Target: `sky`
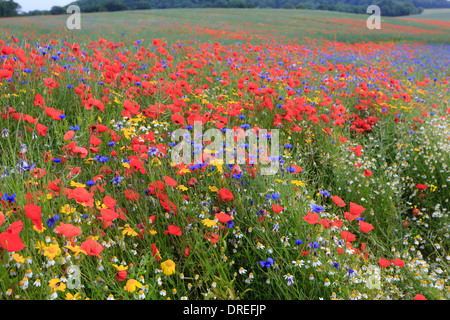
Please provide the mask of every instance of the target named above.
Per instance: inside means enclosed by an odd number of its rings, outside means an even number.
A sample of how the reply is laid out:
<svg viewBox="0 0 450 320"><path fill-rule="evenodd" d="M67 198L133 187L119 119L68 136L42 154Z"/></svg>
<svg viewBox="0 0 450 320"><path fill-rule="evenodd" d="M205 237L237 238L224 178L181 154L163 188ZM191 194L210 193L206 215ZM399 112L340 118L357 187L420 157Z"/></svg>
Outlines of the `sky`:
<svg viewBox="0 0 450 320"><path fill-rule="evenodd" d="M52 6L64 6L74 1L75 0L14 0L14 2L18 3L21 7L21 12L26 12L34 10L50 10Z"/></svg>

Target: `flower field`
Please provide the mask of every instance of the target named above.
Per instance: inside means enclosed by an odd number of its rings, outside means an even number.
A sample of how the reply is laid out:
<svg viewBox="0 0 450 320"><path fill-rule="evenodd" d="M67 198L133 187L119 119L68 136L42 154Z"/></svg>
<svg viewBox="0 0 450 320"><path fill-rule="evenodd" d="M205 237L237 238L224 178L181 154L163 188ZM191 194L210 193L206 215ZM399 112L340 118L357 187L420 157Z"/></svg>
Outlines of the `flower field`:
<svg viewBox="0 0 450 320"><path fill-rule="evenodd" d="M65 16L0 19L0 300L138 300L236 300L382 300L449 300L450 172L450 24L442 21L437 23L390 18L382 19L382 30L367 30L365 16L338 13L292 10L177 10L82 14L81 30L67 30ZM257 153L273 160L274 148L279 151L277 173L270 175L260 174L264 164L253 160L248 144L244 144L244 163L218 161L215 156L230 152L237 155L238 146L224 141L223 150L207 151L211 141L194 130L199 122L204 130L217 129L224 134L253 130L260 140L268 138L270 147ZM171 155L179 142L173 134L179 128L191 136L185 139L201 161L175 163ZM279 146L269 142L277 133Z"/></svg>

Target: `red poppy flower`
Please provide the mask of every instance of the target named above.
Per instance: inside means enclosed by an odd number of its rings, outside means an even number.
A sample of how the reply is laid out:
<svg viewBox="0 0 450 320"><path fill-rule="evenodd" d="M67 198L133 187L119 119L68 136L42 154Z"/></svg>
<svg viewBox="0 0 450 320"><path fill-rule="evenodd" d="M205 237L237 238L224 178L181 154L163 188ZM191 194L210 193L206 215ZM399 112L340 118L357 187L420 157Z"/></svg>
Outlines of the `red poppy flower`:
<svg viewBox="0 0 450 320"><path fill-rule="evenodd" d="M345 241L350 242L355 241L356 237L355 235L348 231L341 231L340 233L342 237Z"/></svg>
<svg viewBox="0 0 450 320"><path fill-rule="evenodd" d="M3 249L7 250L9 252L16 252L24 249L26 247L25 246L21 239L18 235L21 231L23 226L22 220L18 220L11 224L7 231L1 233L0 236L0 245L1 245Z"/></svg>
<svg viewBox="0 0 450 320"><path fill-rule="evenodd" d="M92 193L90 193L85 189L81 187L78 187L74 189L65 189L68 190L68 199L75 199L76 202L84 204L89 207L93 207L94 205L94 200L92 197L95 195Z"/></svg>
<svg viewBox="0 0 450 320"><path fill-rule="evenodd" d="M388 260L383 258L380 258L379 263L380 266L384 268L387 268L389 265L390 267L391 261Z"/></svg>
<svg viewBox="0 0 450 320"><path fill-rule="evenodd" d="M70 239L81 234L81 229L71 224L66 224L61 222L59 226L55 228L55 231L60 234Z"/></svg>
<svg viewBox="0 0 450 320"><path fill-rule="evenodd" d="M222 213L219 213L215 214L215 216L220 222L225 223L226 223L232 220L231 216L227 214L220 212Z"/></svg>
<svg viewBox="0 0 450 320"><path fill-rule="evenodd" d="M159 254L159 250L157 248L155 243L154 242L151 246L152 255L154 256L157 262L159 262L160 259Z"/></svg>
<svg viewBox="0 0 450 320"><path fill-rule="evenodd" d="M173 179L167 176L164 176L164 179L167 185L168 186L175 187L177 186L177 182Z"/></svg>
<svg viewBox="0 0 450 320"><path fill-rule="evenodd" d="M332 196L332 199L334 203L340 207L342 207L346 206L346 203L338 196Z"/></svg>
<svg viewBox="0 0 450 320"><path fill-rule="evenodd" d="M315 224L319 223L319 215L316 213L314 213L308 212L307 215L302 217L304 220L310 224Z"/></svg>
<svg viewBox="0 0 450 320"><path fill-rule="evenodd" d="M416 294L416 297L415 295L414 300L427 300L426 297L420 294Z"/></svg>
<svg viewBox="0 0 450 320"><path fill-rule="evenodd" d="M272 204L272 209L275 213L279 213L283 211L284 209L285 208L281 206L276 204Z"/></svg>
<svg viewBox="0 0 450 320"><path fill-rule="evenodd" d="M328 229L329 228L332 226L332 223L330 219L326 218L322 219L321 218L320 222L324 228Z"/></svg>
<svg viewBox="0 0 450 320"><path fill-rule="evenodd" d="M76 133L72 130L68 130L70 131L67 131L64 135L63 139L66 141L67 141L73 138L75 134Z"/></svg>
<svg viewBox="0 0 450 320"><path fill-rule="evenodd" d="M121 281L125 281L127 277L127 270L121 270L116 272L116 279L121 282Z"/></svg>
<svg viewBox="0 0 450 320"><path fill-rule="evenodd" d="M111 209L113 209L116 205L116 200L109 196L105 196L103 199L103 204L107 207Z"/></svg>
<svg viewBox="0 0 450 320"><path fill-rule="evenodd" d="M364 232L365 233L367 233L374 229L373 225L372 225L369 223L365 222L361 220L359 220L359 222L360 230Z"/></svg>
<svg viewBox="0 0 450 320"><path fill-rule="evenodd" d="M343 226L343 221L341 221L337 219L332 222L332 227L339 228Z"/></svg>
<svg viewBox="0 0 450 320"><path fill-rule="evenodd" d="M223 188L219 190L218 194L218 198L220 202L232 201L234 197L230 190L226 189L227 188Z"/></svg>
<svg viewBox="0 0 450 320"><path fill-rule="evenodd" d="M372 175L372 171L371 171L367 169L364 171L364 176L369 177Z"/></svg>
<svg viewBox="0 0 450 320"><path fill-rule="evenodd" d="M399 267L404 267L405 264L403 260L399 258L395 259L397 260L391 261L394 265L395 265Z"/></svg>
<svg viewBox="0 0 450 320"><path fill-rule="evenodd" d="M354 215L349 212L344 212L344 215L347 220L352 221L354 220L359 216L355 215Z"/></svg>
<svg viewBox="0 0 450 320"><path fill-rule="evenodd" d="M182 232L180 228L176 226L172 225L171 224L165 232L166 236L168 234L179 236L183 235L182 234Z"/></svg>
<svg viewBox="0 0 450 320"><path fill-rule="evenodd" d="M42 215L41 213L41 209L39 206L30 204L32 205L25 205L24 207L26 214L27 217L31 219L33 223L36 227L38 230L42 230L42 224L41 219Z"/></svg>
<svg viewBox="0 0 450 320"><path fill-rule="evenodd" d="M138 201L140 199L140 195L134 191L132 190L125 190L125 194L126 198L132 201Z"/></svg>
<svg viewBox="0 0 450 320"><path fill-rule="evenodd" d="M353 148L349 147L349 150L355 152L356 157L357 156L361 156L362 154L361 149L362 151L362 147L361 145L357 145L357 147Z"/></svg>
<svg viewBox="0 0 450 320"><path fill-rule="evenodd" d="M46 136L47 132L47 127L43 125L38 123L36 126L36 129L41 136Z"/></svg>
<svg viewBox="0 0 450 320"><path fill-rule="evenodd" d="M184 117L179 114L174 114L171 116L171 120L175 123L180 125L184 125L185 121Z"/></svg>
<svg viewBox="0 0 450 320"><path fill-rule="evenodd" d="M215 233L206 232L205 237L207 239L213 243L214 244L218 243L219 235Z"/></svg>
<svg viewBox="0 0 450 320"><path fill-rule="evenodd" d="M119 213L111 209L102 209L100 213L101 213L102 218L106 221L110 222L119 217Z"/></svg>
<svg viewBox="0 0 450 320"><path fill-rule="evenodd" d="M356 204L352 202L350 202L350 213L353 215L358 216L366 209L360 205Z"/></svg>
<svg viewBox="0 0 450 320"><path fill-rule="evenodd" d="M90 144L94 146L95 147L101 144L103 142L95 136L93 135L91 135L90 140Z"/></svg>
<svg viewBox="0 0 450 320"><path fill-rule="evenodd" d="M418 184L417 183L416 188L422 190L426 190L427 188L427 186L423 184Z"/></svg>
<svg viewBox="0 0 450 320"><path fill-rule="evenodd" d="M100 254L103 248L102 245L90 238L89 238L80 245L80 249L84 250L88 255L92 256L96 256L99 258L101 258Z"/></svg>

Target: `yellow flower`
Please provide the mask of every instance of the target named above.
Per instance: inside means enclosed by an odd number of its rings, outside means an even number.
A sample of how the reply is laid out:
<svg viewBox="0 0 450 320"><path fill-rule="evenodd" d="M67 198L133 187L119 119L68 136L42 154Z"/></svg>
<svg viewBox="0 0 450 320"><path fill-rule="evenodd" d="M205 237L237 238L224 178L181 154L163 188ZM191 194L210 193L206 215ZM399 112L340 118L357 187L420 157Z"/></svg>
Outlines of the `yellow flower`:
<svg viewBox="0 0 450 320"><path fill-rule="evenodd" d="M203 219L202 222L205 226L211 227L217 224L216 223L214 220L213 220L206 218L207 219Z"/></svg>
<svg viewBox="0 0 450 320"><path fill-rule="evenodd" d="M95 203L98 210L106 209L108 207L102 203L103 202L97 201Z"/></svg>
<svg viewBox="0 0 450 320"><path fill-rule="evenodd" d="M75 212L76 210L77 209L73 208L68 204L67 204L63 206L62 206L60 210L61 213L70 214Z"/></svg>
<svg viewBox="0 0 450 320"><path fill-rule="evenodd" d="M124 228L124 230L122 232L123 236L128 235L132 236L136 236L139 234L130 227L126 227L128 228Z"/></svg>
<svg viewBox="0 0 450 320"><path fill-rule="evenodd" d="M49 286L53 289L52 292L60 291L64 292L66 288L66 285L57 278L56 278L49 280Z"/></svg>
<svg viewBox="0 0 450 320"><path fill-rule="evenodd" d="M214 186L209 186L210 191L213 192L218 192L218 188Z"/></svg>
<svg viewBox="0 0 450 320"><path fill-rule="evenodd" d="M74 295L73 295L70 293L66 293L65 300L79 300L80 296L80 293L78 292Z"/></svg>
<svg viewBox="0 0 450 320"><path fill-rule="evenodd" d="M44 227L43 226L41 230L37 229L37 228L34 224L33 226L33 230L37 232L38 233L42 233L47 229Z"/></svg>
<svg viewBox="0 0 450 320"><path fill-rule="evenodd" d="M183 191L185 191L189 189L183 185L182 186L181 184L177 186L177 188Z"/></svg>
<svg viewBox="0 0 450 320"><path fill-rule="evenodd" d="M141 289L143 285L139 282L133 279L129 279L126 284L124 288L124 290L126 290L131 293L133 293L136 289L137 288Z"/></svg>
<svg viewBox="0 0 450 320"><path fill-rule="evenodd" d="M171 274L175 273L175 263L171 260L170 259L161 263L161 266L165 275L173 275Z"/></svg>
<svg viewBox="0 0 450 320"><path fill-rule="evenodd" d="M25 258L21 256L21 255L17 253L13 253L12 256L15 261L19 263L23 263L22 264L25 262Z"/></svg>
<svg viewBox="0 0 450 320"><path fill-rule="evenodd" d="M81 187L85 188L87 186L84 184L79 183L72 181L70 183L71 188L72 187Z"/></svg>
<svg viewBox="0 0 450 320"><path fill-rule="evenodd" d="M303 187L304 185L305 184L301 181L297 180L292 180L291 183L296 185L297 186Z"/></svg>
<svg viewBox="0 0 450 320"><path fill-rule="evenodd" d="M88 254L78 246L72 247L74 246L68 245L64 247L67 248L71 250L71 251L75 253L74 255L77 256L81 253L85 254L86 255Z"/></svg>
<svg viewBox="0 0 450 320"><path fill-rule="evenodd" d="M113 265L116 269L117 271L121 271L129 269L128 268L128 266L120 265L113 264Z"/></svg>
<svg viewBox="0 0 450 320"><path fill-rule="evenodd" d="M61 250L59 246L56 244L52 244L50 245L45 247L44 250L44 256L48 257L49 258L53 259L61 254Z"/></svg>
<svg viewBox="0 0 450 320"><path fill-rule="evenodd" d="M39 255L43 249L44 251L46 247L45 242L41 241L37 241L35 247L38 251Z"/></svg>

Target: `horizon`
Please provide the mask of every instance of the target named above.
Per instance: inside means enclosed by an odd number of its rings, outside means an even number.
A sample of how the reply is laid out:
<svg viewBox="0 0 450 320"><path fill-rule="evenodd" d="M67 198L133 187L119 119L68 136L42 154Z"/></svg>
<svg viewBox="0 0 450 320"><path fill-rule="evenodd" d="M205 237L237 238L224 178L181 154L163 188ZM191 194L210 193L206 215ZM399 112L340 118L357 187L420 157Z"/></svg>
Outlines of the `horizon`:
<svg viewBox="0 0 450 320"><path fill-rule="evenodd" d="M48 0L39 1L31 0L14 0L14 2L18 3L21 7L20 12L27 12L37 10L50 10L52 6L64 6L70 3L76 1L74 0Z"/></svg>

